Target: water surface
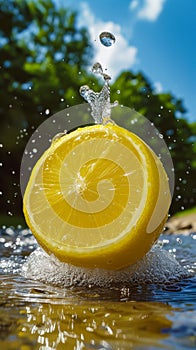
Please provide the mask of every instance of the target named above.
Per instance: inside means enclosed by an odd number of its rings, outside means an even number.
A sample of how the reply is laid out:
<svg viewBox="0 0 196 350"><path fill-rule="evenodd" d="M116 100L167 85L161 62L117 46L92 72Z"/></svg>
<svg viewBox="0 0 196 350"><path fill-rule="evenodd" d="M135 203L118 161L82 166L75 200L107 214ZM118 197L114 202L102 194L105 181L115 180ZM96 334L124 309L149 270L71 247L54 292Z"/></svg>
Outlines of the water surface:
<svg viewBox="0 0 196 350"><path fill-rule="evenodd" d="M196 234L176 236L162 235L155 253L163 257L171 256L171 269L174 269L175 258L180 264L185 274L183 275L177 264L176 274L173 270L168 280L155 279L151 282L131 279L120 284L110 280L108 287L77 283L67 286L67 275L63 281L62 274L57 269L56 280L60 282L53 285L43 278L43 270L46 276L54 272L49 257L45 266L42 252L36 251L38 245L29 230L5 228L0 231L1 258L0 263L0 300L1 304L0 313L0 349L40 350L61 349L73 350L86 349L110 349L114 350L133 349L196 349L196 262L195 258L196 246ZM25 263L28 268L31 262L33 250L34 257L39 257L38 268L42 263L42 282L39 277L37 270L37 280L35 280L36 272L31 278L27 278L21 270ZM154 266L156 271L165 265ZM160 276L164 275L164 271L160 271ZM48 263L48 270L45 268Z"/></svg>

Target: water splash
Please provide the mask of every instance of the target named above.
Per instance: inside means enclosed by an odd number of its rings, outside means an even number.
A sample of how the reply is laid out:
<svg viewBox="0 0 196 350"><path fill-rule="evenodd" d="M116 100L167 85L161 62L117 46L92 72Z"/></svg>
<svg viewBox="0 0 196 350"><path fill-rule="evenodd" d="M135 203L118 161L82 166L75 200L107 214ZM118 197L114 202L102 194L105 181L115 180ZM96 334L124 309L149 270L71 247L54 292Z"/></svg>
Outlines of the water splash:
<svg viewBox="0 0 196 350"><path fill-rule="evenodd" d="M49 255L39 248L32 253L22 267L21 272L24 277L49 283L49 284L63 287L84 286L82 287L94 286L98 286L103 288L107 288L113 285L128 285L160 284L164 284L170 281L178 281L191 275L185 268L181 266L171 253L158 247L154 247L151 251L147 253L145 257L128 267L117 271L107 270L95 268L83 268L60 262L54 255Z"/></svg>
<svg viewBox="0 0 196 350"><path fill-rule="evenodd" d="M114 124L114 122L111 118L111 108L117 106L118 102L116 101L113 103L110 102L110 89L109 82L111 79L111 77L103 72L102 65L98 62L94 64L92 68L92 72L96 74L101 76L104 80L104 85L101 91L99 92L94 92L88 85L84 85L80 87L80 93L83 98L90 104L91 108L91 115L95 121L96 124L105 124L109 123L109 122Z"/></svg>
<svg viewBox="0 0 196 350"><path fill-rule="evenodd" d="M112 46L115 42L115 37L112 33L108 32L103 32L99 35L100 41L104 46L108 47Z"/></svg>

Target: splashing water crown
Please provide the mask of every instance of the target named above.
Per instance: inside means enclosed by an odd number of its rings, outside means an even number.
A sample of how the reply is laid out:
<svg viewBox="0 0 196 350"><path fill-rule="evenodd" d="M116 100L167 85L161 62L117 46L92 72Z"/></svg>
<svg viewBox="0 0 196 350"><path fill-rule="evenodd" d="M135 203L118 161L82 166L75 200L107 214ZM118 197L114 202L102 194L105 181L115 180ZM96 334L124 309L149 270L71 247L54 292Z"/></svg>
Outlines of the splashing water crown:
<svg viewBox="0 0 196 350"><path fill-rule="evenodd" d="M88 85L84 85L80 87L80 95L90 104L91 108L91 115L93 118L96 124L105 124L109 122L114 123L111 118L111 108L117 106L119 102L115 101L114 103L110 103L110 89L109 82L111 79L111 77L103 72L102 65L98 62L94 64L92 68L92 72L98 75L102 76L105 82L103 87L101 91L99 92L94 92Z"/></svg>

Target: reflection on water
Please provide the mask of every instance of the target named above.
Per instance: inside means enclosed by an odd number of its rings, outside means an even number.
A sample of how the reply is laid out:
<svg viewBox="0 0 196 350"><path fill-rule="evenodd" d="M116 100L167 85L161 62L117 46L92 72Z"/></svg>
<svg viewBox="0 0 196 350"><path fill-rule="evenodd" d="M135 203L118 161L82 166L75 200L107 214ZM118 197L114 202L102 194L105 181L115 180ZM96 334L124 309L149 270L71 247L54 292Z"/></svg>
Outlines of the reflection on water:
<svg viewBox="0 0 196 350"><path fill-rule="evenodd" d="M0 296L0 349L44 350L57 349L77 350L82 349L110 349L114 350L135 349L194 349L196 345L196 282L195 273L196 269L195 250L196 235L182 236L179 244L179 236L161 236L161 242L162 248L174 255L179 262L189 274L189 277L183 278L162 283L148 283L112 285L108 288L76 286L68 288L56 286L22 277L20 273L21 266L27 261L27 257L36 247L36 242L28 230L14 230L10 228L1 231L0 240L1 257L0 264L1 281Z"/></svg>

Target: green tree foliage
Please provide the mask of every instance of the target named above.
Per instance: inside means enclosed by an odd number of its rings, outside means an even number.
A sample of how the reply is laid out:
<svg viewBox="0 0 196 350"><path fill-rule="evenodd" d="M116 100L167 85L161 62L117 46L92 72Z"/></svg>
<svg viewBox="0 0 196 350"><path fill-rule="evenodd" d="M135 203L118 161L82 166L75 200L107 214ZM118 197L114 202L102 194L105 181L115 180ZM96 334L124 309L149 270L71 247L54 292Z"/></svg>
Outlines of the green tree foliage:
<svg viewBox="0 0 196 350"><path fill-rule="evenodd" d="M78 92L80 86L84 84L91 84L96 81L85 71L92 57L92 49L88 39L88 31L84 28L77 28L77 14L64 7L57 7L55 0L0 0L0 86L1 90L0 117L0 143L4 147L0 147L2 167L1 186L0 190L1 206L6 214L12 215L21 214L21 199L19 186L20 164L25 145L33 131L50 115L69 106L83 102ZM112 100L118 99L119 103L132 108L151 120L163 135L173 157L176 176L176 183L175 194L171 212L178 210L183 206L188 207L193 205L193 199L195 195L194 181L196 169L194 158L196 150L192 146L195 140L193 136L195 125L190 126L183 117L184 110L182 102L170 94L157 94L146 77L141 73L124 72L117 79L111 88ZM121 90L120 96L116 91ZM49 109L49 114L44 112Z"/></svg>

